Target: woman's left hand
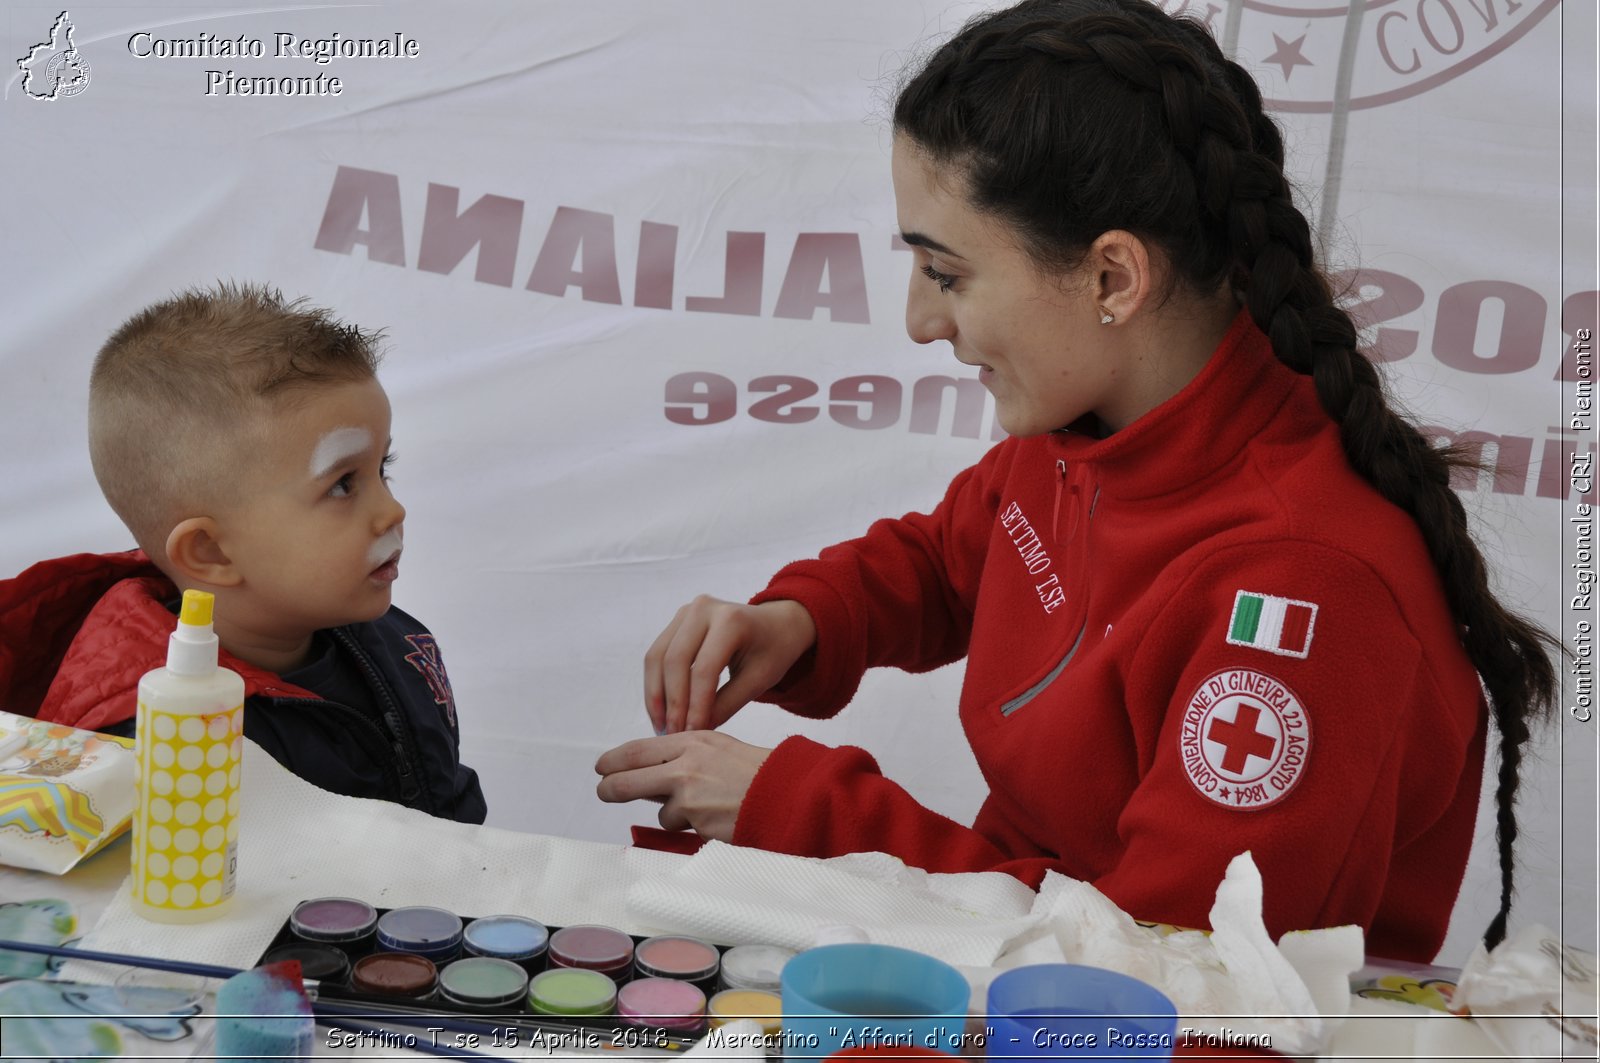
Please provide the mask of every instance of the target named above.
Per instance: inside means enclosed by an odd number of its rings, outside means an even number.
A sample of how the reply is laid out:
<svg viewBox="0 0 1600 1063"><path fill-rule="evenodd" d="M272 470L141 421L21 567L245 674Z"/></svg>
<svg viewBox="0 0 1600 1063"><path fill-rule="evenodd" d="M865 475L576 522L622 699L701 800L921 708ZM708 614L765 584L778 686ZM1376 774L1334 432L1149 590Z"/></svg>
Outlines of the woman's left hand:
<svg viewBox="0 0 1600 1063"><path fill-rule="evenodd" d="M661 827L670 830L691 828L704 837L731 842L739 809L759 768L773 750L749 745L717 731L696 730L630 741L601 755L594 768L603 777L596 788L600 800L617 803L645 799L663 803L658 816Z"/></svg>

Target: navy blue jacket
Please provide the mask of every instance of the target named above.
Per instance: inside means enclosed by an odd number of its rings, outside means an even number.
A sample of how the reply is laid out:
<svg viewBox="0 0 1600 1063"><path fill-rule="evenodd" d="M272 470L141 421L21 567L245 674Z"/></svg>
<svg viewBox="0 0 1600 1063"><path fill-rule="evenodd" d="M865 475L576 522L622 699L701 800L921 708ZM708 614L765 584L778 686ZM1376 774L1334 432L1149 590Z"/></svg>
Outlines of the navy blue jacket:
<svg viewBox="0 0 1600 1063"><path fill-rule="evenodd" d="M366 688L369 707L341 703L325 691L309 691L223 652L220 663L240 673L246 682L245 733L288 769L319 787L339 794L388 800L461 822L482 823L487 807L476 773L459 762L459 733L452 694L435 639L422 624L396 607L376 620L326 631ZM177 598L176 589L139 550L116 554L82 554L41 562L11 580L0 581L0 707L23 715L109 733L133 734L138 677L165 664L167 638L176 623L168 604Z"/></svg>

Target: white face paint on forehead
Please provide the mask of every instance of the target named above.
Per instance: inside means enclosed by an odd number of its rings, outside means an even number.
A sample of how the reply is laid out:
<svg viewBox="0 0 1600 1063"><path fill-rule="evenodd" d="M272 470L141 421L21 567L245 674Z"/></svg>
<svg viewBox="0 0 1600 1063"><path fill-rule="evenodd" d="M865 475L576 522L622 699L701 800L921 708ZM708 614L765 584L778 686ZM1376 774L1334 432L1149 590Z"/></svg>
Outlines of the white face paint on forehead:
<svg viewBox="0 0 1600 1063"><path fill-rule="evenodd" d="M319 479L329 474L342 462L367 450L372 444L372 435L368 429L359 427L340 427L331 430L322 436L312 453L309 469L312 479Z"/></svg>

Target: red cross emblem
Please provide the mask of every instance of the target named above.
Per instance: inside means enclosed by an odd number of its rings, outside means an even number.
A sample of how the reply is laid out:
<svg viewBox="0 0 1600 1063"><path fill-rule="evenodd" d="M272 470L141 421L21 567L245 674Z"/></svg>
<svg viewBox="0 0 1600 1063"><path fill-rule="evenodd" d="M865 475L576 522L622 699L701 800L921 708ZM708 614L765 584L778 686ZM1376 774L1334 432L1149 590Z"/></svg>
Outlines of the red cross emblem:
<svg viewBox="0 0 1600 1063"><path fill-rule="evenodd" d="M1256 725L1262 710L1250 704L1240 704L1233 722L1213 718L1207 731L1207 739L1225 747L1226 751L1221 763L1222 771L1237 774L1242 773L1250 757L1254 756L1270 760L1277 745L1277 739L1271 735L1258 732Z"/></svg>
<svg viewBox="0 0 1600 1063"><path fill-rule="evenodd" d="M1219 671L1201 681L1184 709L1179 730L1179 750L1182 766L1193 787L1208 800L1235 811L1265 808L1284 798L1303 776L1309 754L1311 733L1305 707L1289 687L1274 677L1254 669L1238 668Z"/></svg>

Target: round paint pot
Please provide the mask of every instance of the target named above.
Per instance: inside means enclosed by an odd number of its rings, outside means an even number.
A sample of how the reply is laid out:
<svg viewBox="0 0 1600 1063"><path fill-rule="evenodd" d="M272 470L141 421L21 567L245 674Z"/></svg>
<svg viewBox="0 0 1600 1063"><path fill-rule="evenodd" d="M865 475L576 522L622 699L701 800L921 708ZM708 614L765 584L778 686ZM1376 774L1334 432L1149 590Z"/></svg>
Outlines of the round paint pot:
<svg viewBox="0 0 1600 1063"><path fill-rule="evenodd" d="M440 962L451 960L459 953L463 935L463 924L458 916L441 908L422 906L394 908L377 921L377 946L382 950L414 954Z"/></svg>
<svg viewBox="0 0 1600 1063"><path fill-rule="evenodd" d="M629 974L634 954L633 940L626 934L611 927L580 924L559 929L549 936L548 959L551 966L594 970L605 974L617 981L625 980Z"/></svg>
<svg viewBox="0 0 1600 1063"><path fill-rule="evenodd" d="M428 996L437 984L437 969L433 962L425 957L408 953L380 952L364 957L356 962L352 971L351 986L356 991L376 995L414 999Z"/></svg>
<svg viewBox="0 0 1600 1063"><path fill-rule="evenodd" d="M526 967L542 966L550 935L548 930L543 924L531 919L514 915L494 915L476 919L466 925L463 934L463 951L470 955L498 958L519 963Z"/></svg>
<svg viewBox="0 0 1600 1063"><path fill-rule="evenodd" d="M518 1005L528 990L529 980L527 972L513 961L489 957L470 957L454 961L439 972L439 993L441 999L483 1010L500 1010Z"/></svg>
<svg viewBox="0 0 1600 1063"><path fill-rule="evenodd" d="M281 961L295 961L300 964L301 974L304 979L332 982L343 982L349 978L351 971L350 957L339 948L332 945L304 942L292 942L274 948L264 955L258 965L262 966Z"/></svg>
<svg viewBox="0 0 1600 1063"><path fill-rule="evenodd" d="M618 990L616 1005L618 1019L625 1025L662 1028L675 1031L696 1032L706 1024L706 997L698 987L688 981L651 977L636 978Z"/></svg>
<svg viewBox="0 0 1600 1063"><path fill-rule="evenodd" d="M372 905L356 899L343 897L325 897L302 901L294 910L289 919L292 933L303 940L337 944L347 947L355 946L372 933L378 921L378 913Z"/></svg>
<svg viewBox="0 0 1600 1063"><path fill-rule="evenodd" d="M598 1016L609 1015L613 1012L617 996L617 986L610 978L600 972L584 969L552 968L533 977L529 983L528 1006L535 1013L563 1016Z"/></svg>
<svg viewBox="0 0 1600 1063"><path fill-rule="evenodd" d="M637 976L643 978L666 978L694 983L704 991L710 989L720 967L720 954L714 946L695 938L675 935L649 938L637 944L634 955L634 969Z"/></svg>
<svg viewBox="0 0 1600 1063"><path fill-rule="evenodd" d="M782 1011L781 997L777 994L760 990L740 989L726 989L712 996L707 1005L708 1024L712 1030L738 1019L752 1019L760 1024L764 1035L775 1038L781 1031Z"/></svg>
<svg viewBox="0 0 1600 1063"><path fill-rule="evenodd" d="M722 956L720 984L726 989L752 989L778 994L781 988L781 974L783 967L796 953L792 950L772 945L739 945L728 949Z"/></svg>

